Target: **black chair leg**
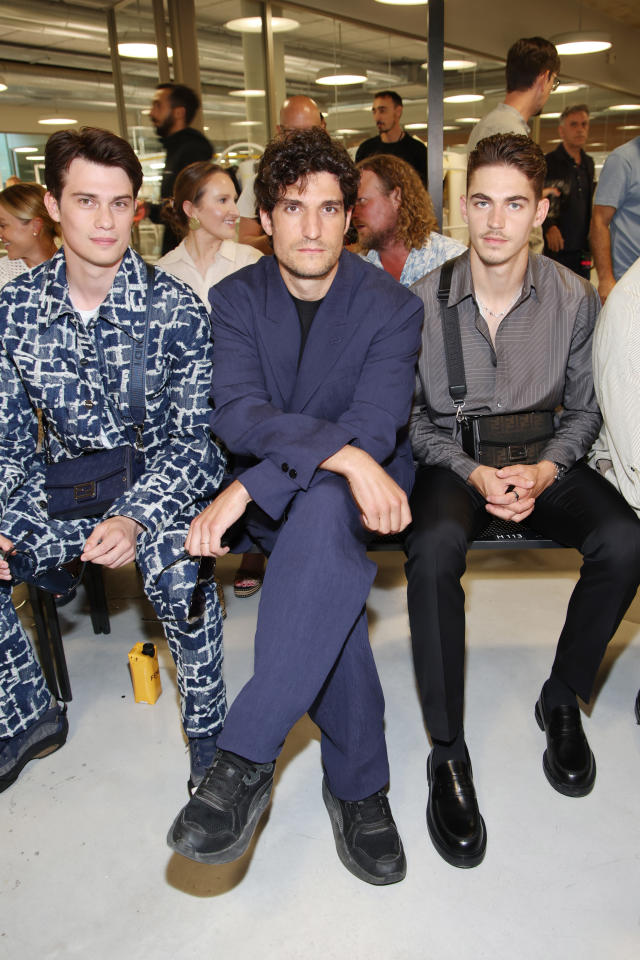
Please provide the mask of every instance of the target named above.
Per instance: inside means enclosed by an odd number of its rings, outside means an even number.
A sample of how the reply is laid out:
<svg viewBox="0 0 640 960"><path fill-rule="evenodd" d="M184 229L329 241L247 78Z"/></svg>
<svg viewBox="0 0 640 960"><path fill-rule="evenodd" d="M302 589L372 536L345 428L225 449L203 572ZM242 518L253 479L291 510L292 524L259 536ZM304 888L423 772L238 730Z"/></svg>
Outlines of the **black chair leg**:
<svg viewBox="0 0 640 960"><path fill-rule="evenodd" d="M640 689L636 698L635 707L635 712L637 723L640 724Z"/></svg>
<svg viewBox="0 0 640 960"><path fill-rule="evenodd" d="M107 601L104 586L102 566L88 563L83 578L88 597L93 630L95 634L101 633L110 634L110 622Z"/></svg>
<svg viewBox="0 0 640 960"><path fill-rule="evenodd" d="M45 608L45 599L47 595L32 584L27 584L28 592L36 628L37 644L40 662L43 673L51 694L58 700L64 699L58 683L58 668L54 661L55 652L51 640ZM66 660L64 667L66 673ZM62 656L64 660L64 650Z"/></svg>

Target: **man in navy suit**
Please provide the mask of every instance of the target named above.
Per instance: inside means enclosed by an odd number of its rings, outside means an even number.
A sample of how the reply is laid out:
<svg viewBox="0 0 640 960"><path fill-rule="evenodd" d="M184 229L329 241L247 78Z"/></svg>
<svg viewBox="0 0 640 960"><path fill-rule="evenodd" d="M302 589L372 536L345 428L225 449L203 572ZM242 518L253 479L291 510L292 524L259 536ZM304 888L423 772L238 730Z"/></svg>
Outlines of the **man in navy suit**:
<svg viewBox="0 0 640 960"><path fill-rule="evenodd" d="M365 555L370 535L400 532L411 521L407 497L413 482L413 466L405 429L411 403L423 305L389 276L342 249L357 191L358 174L346 151L319 128L292 132L268 145L257 172L256 191L263 229L272 238L274 254L224 280L211 291L215 348L212 428L237 458L233 481L192 524L185 547L192 555L219 556L228 551L221 538L240 521L246 534L269 555L255 638L255 672L231 706L213 763L188 805L180 812L169 833L168 844L185 856L207 864L233 861L245 851L270 797L275 760L291 727L307 711L322 731L323 795L330 816L340 860L359 878L378 885L400 881L406 873L404 853L385 793L389 772L383 728L384 701L369 643L365 604L377 568ZM246 548L246 536L234 549Z"/></svg>

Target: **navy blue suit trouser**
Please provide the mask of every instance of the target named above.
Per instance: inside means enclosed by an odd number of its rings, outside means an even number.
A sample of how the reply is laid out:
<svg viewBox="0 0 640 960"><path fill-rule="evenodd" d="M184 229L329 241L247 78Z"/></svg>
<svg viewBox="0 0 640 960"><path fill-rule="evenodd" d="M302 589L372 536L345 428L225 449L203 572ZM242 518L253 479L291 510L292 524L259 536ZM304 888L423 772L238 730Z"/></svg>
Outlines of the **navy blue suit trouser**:
<svg viewBox="0 0 640 960"><path fill-rule="evenodd" d="M345 479L326 471L318 471L307 491L300 491L293 499L282 522L275 524L260 511L249 509L244 526L249 535L270 556L261 593L255 641L254 673L230 708L218 746L256 762L269 762L279 755L288 731L306 711L320 728L323 763L331 791L343 800L359 800L381 789L390 777L383 726L384 700L368 638L365 604L376 573L376 566L366 555L367 534Z"/></svg>

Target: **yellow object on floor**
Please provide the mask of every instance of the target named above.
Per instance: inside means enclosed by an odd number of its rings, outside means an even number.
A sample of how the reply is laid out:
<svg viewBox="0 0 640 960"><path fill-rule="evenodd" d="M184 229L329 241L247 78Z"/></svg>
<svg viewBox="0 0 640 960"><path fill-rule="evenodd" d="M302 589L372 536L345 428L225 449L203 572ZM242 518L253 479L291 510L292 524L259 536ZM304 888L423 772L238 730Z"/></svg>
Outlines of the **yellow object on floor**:
<svg viewBox="0 0 640 960"><path fill-rule="evenodd" d="M156 646L150 642L137 642L129 652L128 656L135 701L152 704L156 702L161 694L162 690Z"/></svg>

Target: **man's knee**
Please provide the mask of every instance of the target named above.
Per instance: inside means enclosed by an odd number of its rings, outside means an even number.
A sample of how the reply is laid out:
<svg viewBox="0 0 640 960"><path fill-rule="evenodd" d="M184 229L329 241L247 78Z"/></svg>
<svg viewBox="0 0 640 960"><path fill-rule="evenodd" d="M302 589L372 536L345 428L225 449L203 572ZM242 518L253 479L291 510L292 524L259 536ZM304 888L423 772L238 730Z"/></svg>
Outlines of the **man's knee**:
<svg viewBox="0 0 640 960"><path fill-rule="evenodd" d="M434 514L420 522L414 521L405 538L405 547L408 559L407 568L408 575L415 574L441 574L446 571L461 576L465 569L468 544L466 532L455 517L451 516Z"/></svg>
<svg viewBox="0 0 640 960"><path fill-rule="evenodd" d="M604 565L616 579L627 582L640 581L640 520L631 515L604 519L587 535L583 547L585 559L594 560Z"/></svg>

